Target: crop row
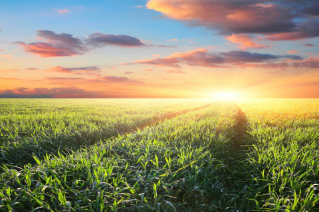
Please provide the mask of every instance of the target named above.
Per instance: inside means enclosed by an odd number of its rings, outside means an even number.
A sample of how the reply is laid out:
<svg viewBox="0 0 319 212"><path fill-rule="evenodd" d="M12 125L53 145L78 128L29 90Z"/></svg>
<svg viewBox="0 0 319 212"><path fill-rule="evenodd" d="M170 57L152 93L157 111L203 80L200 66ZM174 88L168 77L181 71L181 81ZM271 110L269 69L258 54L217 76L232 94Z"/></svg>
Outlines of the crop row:
<svg viewBox="0 0 319 212"><path fill-rule="evenodd" d="M238 104L245 112L247 116L249 138L251 141L252 146L249 150L249 164L245 171L247 176L252 175L252 181L247 187L255 192L251 193L250 197L256 204L256 210L291 211L319 211L319 166L318 162L319 158L319 101L307 99L297 100L286 99L288 100L253 100L246 102L239 102Z"/></svg>
<svg viewBox="0 0 319 212"><path fill-rule="evenodd" d="M101 140L124 134L154 123L166 117L180 114L188 110L207 105L212 101L181 100L177 101L153 100L96 100L92 99L78 100L69 99L65 100L23 100L1 99L3 113L0 116L0 163L8 165L19 166L29 163L35 163L33 156L42 158L47 154L56 154L87 147Z"/></svg>
<svg viewBox="0 0 319 212"><path fill-rule="evenodd" d="M220 181L219 173L224 171L226 167L222 158L228 154L232 144L230 139L238 109L232 105L219 104L207 108L187 113L125 136L121 136L104 141L89 148L73 152L66 156L46 157L42 160L35 158L37 166L28 165L20 169L16 167L7 168L1 175L0 184L1 188L0 195L2 200L0 206L3 210L17 210L26 211L37 210L46 211L109 211L194 211L217 210L223 208L227 196L223 195L225 185Z"/></svg>

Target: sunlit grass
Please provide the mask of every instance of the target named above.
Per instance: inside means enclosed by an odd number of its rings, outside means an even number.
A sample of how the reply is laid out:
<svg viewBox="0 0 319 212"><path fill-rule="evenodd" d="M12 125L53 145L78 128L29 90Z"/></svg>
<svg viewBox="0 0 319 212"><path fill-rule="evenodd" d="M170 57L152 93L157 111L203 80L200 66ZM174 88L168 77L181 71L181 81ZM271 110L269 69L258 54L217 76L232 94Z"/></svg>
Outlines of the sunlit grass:
<svg viewBox="0 0 319 212"><path fill-rule="evenodd" d="M124 100L49 100L1 100L1 153L3 168L0 177L0 211L191 211L318 211L319 153L318 145L319 135L319 101L309 99L303 100L281 99L263 100L238 100L234 102L209 100ZM192 111L188 109L201 107L212 103L209 107ZM159 119L173 113L177 115L164 120ZM140 130L134 131L145 123L150 126Z"/></svg>

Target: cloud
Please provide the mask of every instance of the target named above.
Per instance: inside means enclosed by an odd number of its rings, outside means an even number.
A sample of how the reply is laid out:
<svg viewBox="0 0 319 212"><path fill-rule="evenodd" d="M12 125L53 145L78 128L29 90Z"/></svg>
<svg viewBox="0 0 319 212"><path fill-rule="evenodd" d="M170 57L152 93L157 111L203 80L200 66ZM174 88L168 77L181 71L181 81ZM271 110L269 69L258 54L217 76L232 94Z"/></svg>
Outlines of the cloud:
<svg viewBox="0 0 319 212"><path fill-rule="evenodd" d="M132 72L126 71L125 74L133 74L135 72Z"/></svg>
<svg viewBox="0 0 319 212"><path fill-rule="evenodd" d="M144 71L153 71L155 69L144 69Z"/></svg>
<svg viewBox="0 0 319 212"><path fill-rule="evenodd" d="M61 14L67 13L71 12L69 10L65 9L56 9L55 11Z"/></svg>
<svg viewBox="0 0 319 212"><path fill-rule="evenodd" d="M298 50L292 50L287 52L290 54L293 54L298 53Z"/></svg>
<svg viewBox="0 0 319 212"><path fill-rule="evenodd" d="M305 0L303 1L297 0L218 0L210 1L206 0L149 0L146 6L148 8L163 13L166 17L180 21L192 27L202 26L208 29L216 31L220 34L224 35L239 34L261 34L268 35L267 39L272 40L295 40L319 36L319 22L318 18L319 4L317 0Z"/></svg>
<svg viewBox="0 0 319 212"><path fill-rule="evenodd" d="M145 45L140 39L126 35L125 35L103 34L98 32L94 32L96 33L91 34L86 37L86 42L90 45L98 47L102 47L106 45L115 45L123 47L138 47L145 46Z"/></svg>
<svg viewBox="0 0 319 212"><path fill-rule="evenodd" d="M37 55L41 57L55 57L68 56L81 55L88 51L88 50L80 39L73 37L73 35L65 33L57 34L55 32L48 30L38 30L37 32L38 40L43 40L46 42L36 42L27 44L23 42L14 42L19 45L23 48L26 53L31 53Z"/></svg>
<svg viewBox="0 0 319 212"><path fill-rule="evenodd" d="M103 94L103 92L97 91L86 91L77 87L65 87L43 88L34 88L30 89L22 87L19 87L21 88L2 90L0 92L0 97L3 98L39 98L70 97L74 97L78 98L85 97L91 97L98 96Z"/></svg>
<svg viewBox="0 0 319 212"><path fill-rule="evenodd" d="M168 45L170 46L164 45L151 45L153 44L147 46L152 47L158 47L169 48L173 48L178 46L175 45Z"/></svg>
<svg viewBox="0 0 319 212"><path fill-rule="evenodd" d="M189 41L190 44L199 44L193 41Z"/></svg>
<svg viewBox="0 0 319 212"><path fill-rule="evenodd" d="M7 59L14 59L12 54L1 54L0 56Z"/></svg>
<svg viewBox="0 0 319 212"><path fill-rule="evenodd" d="M145 8L141 5L137 5L139 6L135 6L133 7L140 8Z"/></svg>
<svg viewBox="0 0 319 212"><path fill-rule="evenodd" d="M166 41L171 41L178 42L178 39L170 39Z"/></svg>
<svg viewBox="0 0 319 212"><path fill-rule="evenodd" d="M25 68L25 70L39 70L36 68Z"/></svg>
<svg viewBox="0 0 319 212"><path fill-rule="evenodd" d="M312 44L305 44L302 46L309 47L314 47L314 45Z"/></svg>
<svg viewBox="0 0 319 212"><path fill-rule="evenodd" d="M241 49L243 50L252 49L257 49L268 48L268 46L263 44L259 44L253 41L253 36L242 34L234 34L230 36L226 36L225 39L233 43L239 44L242 45L237 47Z"/></svg>
<svg viewBox="0 0 319 212"><path fill-rule="evenodd" d="M246 0L236 1L214 0L215 1L199 0L150 0L147 4L147 8L161 12L168 17L185 22L190 25L195 26L203 26L209 29L218 30L221 34L240 33L249 33L280 32L293 30L295 24L293 21L294 15L282 6L278 4L266 4L273 1L260 1L262 0L252 1Z"/></svg>
<svg viewBox="0 0 319 212"><path fill-rule="evenodd" d="M187 73L180 70L166 70L165 73L175 73L180 74L184 74Z"/></svg>
<svg viewBox="0 0 319 212"><path fill-rule="evenodd" d="M319 69L319 58L317 57L309 57L309 58L302 60L298 60L296 61L290 60L279 62L272 62L264 64L247 64L242 67L245 67L258 68L277 69L283 69L281 70L288 69L303 69L301 68L310 69Z"/></svg>
<svg viewBox="0 0 319 212"><path fill-rule="evenodd" d="M132 80L126 77L109 76L106 76L99 78L94 81L105 82L119 83L132 84L143 84L143 82L136 80Z"/></svg>
<svg viewBox="0 0 319 212"><path fill-rule="evenodd" d="M161 55L155 54L151 56L155 57L161 57Z"/></svg>
<svg viewBox="0 0 319 212"><path fill-rule="evenodd" d="M52 31L48 30L37 30L37 38L40 42L27 43L19 41L14 43L22 47L26 53L30 53L42 57L56 57L71 56L82 55L86 53L90 50L95 47L103 47L107 45L113 45L123 47L134 47L153 46L151 45L146 45L140 40L136 38L126 35L120 35L104 34L96 32L87 36L82 40L78 38L73 37L73 35L65 33L58 34ZM155 47L174 47L170 46L159 45Z"/></svg>
<svg viewBox="0 0 319 212"><path fill-rule="evenodd" d="M19 71L19 69L0 69L0 72L10 72Z"/></svg>
<svg viewBox="0 0 319 212"><path fill-rule="evenodd" d="M55 84L71 86L80 86L78 85L94 87L97 86L103 86L110 85L110 86L119 84L124 85L141 85L145 83L143 82L138 80L130 79L126 77L108 76L96 76L98 77L90 78L84 78L80 77L76 78L56 77L48 77L44 79L41 80L41 82L45 81L50 84Z"/></svg>
<svg viewBox="0 0 319 212"><path fill-rule="evenodd" d="M277 33L265 36L269 40L275 41L286 40L296 41L294 40L302 40L307 38L311 38L318 37L319 35L319 18L308 20L302 23L297 27L299 29L292 32L289 32Z"/></svg>
<svg viewBox="0 0 319 212"><path fill-rule="evenodd" d="M299 56L291 55L275 55L267 54L253 53L246 51L233 51L216 53L210 52L204 48L199 48L195 50L182 53L177 52L164 58L150 59L138 60L131 63L126 63L126 65L137 64L145 64L149 65L162 66L181 67L181 65L195 66L212 67L218 67L220 68L225 67L229 67L229 65L233 65L249 63L260 63L278 60L281 59L299 60L303 59Z"/></svg>
<svg viewBox="0 0 319 212"><path fill-rule="evenodd" d="M68 68L60 66L56 66L49 68L44 70L44 71L55 72L66 73L80 75L87 75L102 76L100 75L101 71L100 68L96 66L78 67Z"/></svg>

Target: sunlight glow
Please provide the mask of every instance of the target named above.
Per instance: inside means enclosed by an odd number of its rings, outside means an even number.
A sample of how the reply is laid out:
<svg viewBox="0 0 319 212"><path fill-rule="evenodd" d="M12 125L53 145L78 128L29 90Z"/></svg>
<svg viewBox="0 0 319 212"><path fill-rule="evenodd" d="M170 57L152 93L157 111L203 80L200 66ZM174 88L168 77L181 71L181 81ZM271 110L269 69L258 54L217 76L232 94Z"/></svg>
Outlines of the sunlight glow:
<svg viewBox="0 0 319 212"><path fill-rule="evenodd" d="M238 93L232 92L218 92L220 93L215 93L214 97L220 99L227 100L231 100L239 98L239 97Z"/></svg>

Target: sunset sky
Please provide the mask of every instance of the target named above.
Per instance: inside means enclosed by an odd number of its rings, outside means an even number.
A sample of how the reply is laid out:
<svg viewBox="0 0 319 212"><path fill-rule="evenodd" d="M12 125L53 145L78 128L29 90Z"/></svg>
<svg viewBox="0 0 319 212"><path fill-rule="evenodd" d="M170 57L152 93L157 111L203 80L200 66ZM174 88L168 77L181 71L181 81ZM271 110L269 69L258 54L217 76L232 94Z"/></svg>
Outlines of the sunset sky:
<svg viewBox="0 0 319 212"><path fill-rule="evenodd" d="M56 0L52 1L34 0L25 1L19 0L0 0L0 97L143 97L188 97L209 98L220 92L236 92L242 97L253 98L257 97L264 98L290 97L319 98L319 0L148 0Z"/></svg>

